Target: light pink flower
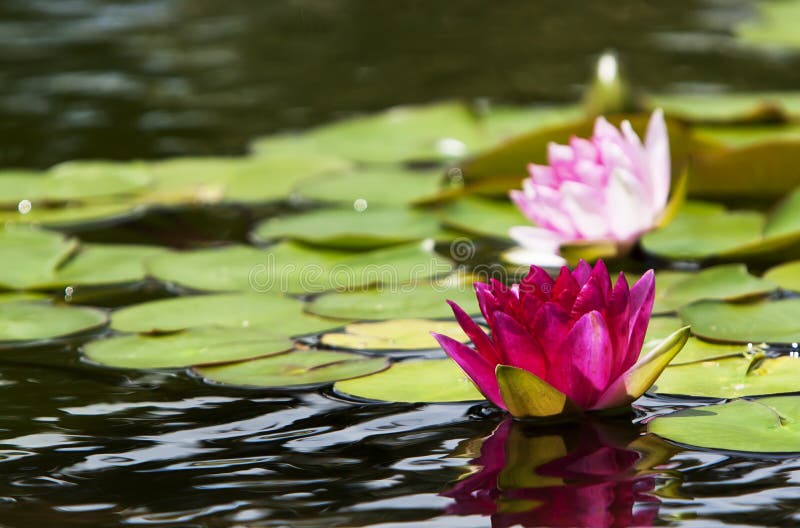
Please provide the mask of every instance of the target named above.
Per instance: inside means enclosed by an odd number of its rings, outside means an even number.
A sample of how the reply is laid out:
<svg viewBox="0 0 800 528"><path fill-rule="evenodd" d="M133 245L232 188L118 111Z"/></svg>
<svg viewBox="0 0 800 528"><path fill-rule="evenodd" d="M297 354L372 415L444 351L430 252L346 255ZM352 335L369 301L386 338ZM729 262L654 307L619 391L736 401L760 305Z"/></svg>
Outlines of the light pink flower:
<svg viewBox="0 0 800 528"><path fill-rule="evenodd" d="M529 165L530 178L523 181L523 189L510 191L511 200L536 226L518 226L511 228L510 235L522 248L511 253L511 260L523 264L557 265L564 262L558 255L559 247L564 243L586 241L613 241L623 246L631 244L643 233L653 228L667 204L671 172L668 133L662 110L656 110L651 116L643 145L629 122L623 121L619 130L602 117L596 119L592 139L572 138L569 145L549 144L548 149L548 165Z"/></svg>

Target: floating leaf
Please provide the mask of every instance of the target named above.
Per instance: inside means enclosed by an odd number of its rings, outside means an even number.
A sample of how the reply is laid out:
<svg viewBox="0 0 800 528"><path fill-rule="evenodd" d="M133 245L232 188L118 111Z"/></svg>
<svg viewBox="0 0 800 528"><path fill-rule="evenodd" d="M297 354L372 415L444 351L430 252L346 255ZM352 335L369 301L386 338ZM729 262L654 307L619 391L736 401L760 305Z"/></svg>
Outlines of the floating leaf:
<svg viewBox="0 0 800 528"><path fill-rule="evenodd" d="M421 319L395 319L383 322L363 323L354 323L346 326L343 332L324 334L321 338L321 344L329 347L354 350L425 350L438 348L438 344L429 333L434 332L447 335L465 344L469 339L458 324L453 321L440 321Z"/></svg>
<svg viewBox="0 0 800 528"><path fill-rule="evenodd" d="M13 301L0 304L0 342L36 341L68 336L92 330L107 324L107 315L102 311L90 308L56 305L31 301Z"/></svg>
<svg viewBox="0 0 800 528"><path fill-rule="evenodd" d="M335 318L344 318L356 320L382 320L404 318L422 318L431 319L452 317L452 312L445 300L453 300L469 313L475 314L479 312L472 286L461 282L454 284L415 282L388 289L375 289L364 291L327 293L316 298L308 305L308 311L321 316Z"/></svg>
<svg viewBox="0 0 800 528"><path fill-rule="evenodd" d="M81 246L79 252L64 264L56 271L51 280L36 285L36 289L57 288L67 286L98 286L142 281L146 276L144 264L145 259L165 253L165 249L159 247L139 245L93 244L86 244Z"/></svg>
<svg viewBox="0 0 800 528"><path fill-rule="evenodd" d="M390 365L385 358L368 358L354 353L311 350L302 350L269 357L220 366L198 367L193 370L206 381L218 384L259 388L274 388L318 385L366 375L381 371Z"/></svg>
<svg viewBox="0 0 800 528"><path fill-rule="evenodd" d="M800 111L800 94L793 92L761 92L759 93L665 94L649 96L649 106L656 108L661 107L668 116L696 122L727 124L734 122L742 123L765 120L774 120L777 111L780 115ZM737 127L727 126L725 128L733 131Z"/></svg>
<svg viewBox="0 0 800 528"><path fill-rule="evenodd" d="M44 208L36 205L26 214L21 214L16 211L0 211L0 223L32 224L50 228L67 228L71 230L97 228L129 221L138 217L145 213L146 209L142 206L125 202L123 203L92 203L85 205L71 205L63 207Z"/></svg>
<svg viewBox="0 0 800 528"><path fill-rule="evenodd" d="M511 227L521 225L529 225L530 223L509 200L501 201L491 200L472 197L466 197L449 203L436 212L443 224L455 230L482 236L504 239L509 240L508 232Z"/></svg>
<svg viewBox="0 0 800 528"><path fill-rule="evenodd" d="M670 363L670 365L677 365L714 360L731 357L741 357L750 350L743 344L717 344L708 342L695 338L689 338L681 351Z"/></svg>
<svg viewBox="0 0 800 528"><path fill-rule="evenodd" d="M0 262L5 263L0 269L0 287L8 289L25 289L51 280L56 268L76 249L78 244L76 240L66 238L59 234L53 232L37 230L26 226L6 226L0 229Z"/></svg>
<svg viewBox="0 0 800 528"><path fill-rule="evenodd" d="M793 124L778 125L774 124L768 125L764 125L700 127L693 129L694 136L704 142L711 143L721 146L732 147L742 147L753 144L778 141L800 141L800 126Z"/></svg>
<svg viewBox="0 0 800 528"><path fill-rule="evenodd" d="M648 423L648 431L677 443L711 449L750 452L777 453L795 453L800 451L800 396L782 396L747 400L738 400L717 405L695 407L658 417Z"/></svg>
<svg viewBox="0 0 800 528"><path fill-rule="evenodd" d="M777 284L781 289L800 292L800 261L792 261L772 268L763 275L765 279Z"/></svg>
<svg viewBox="0 0 800 528"><path fill-rule="evenodd" d="M754 364L754 358L741 355L671 366L664 370L651 392L674 395L683 395L714 398L730 398L759 395L795 392L800 391L800 377L797 372L800 367L800 358L785 356L760 360Z"/></svg>
<svg viewBox="0 0 800 528"><path fill-rule="evenodd" d="M800 3L796 0L789 0L777 1L773 0L755 4L758 14L756 18L742 23L735 29L737 36L742 40L750 44L761 46L781 48L800 48L800 36L796 30L800 24Z"/></svg>
<svg viewBox="0 0 800 528"><path fill-rule="evenodd" d="M657 294L655 313L672 312L682 306L698 300L712 299L735 300L761 295L769 293L775 289L775 284L748 274L746 266L741 264L731 264L712 267L699 272L676 275L672 272L667 277L668 284L664 287L661 283L665 277L662 271L656 274Z"/></svg>
<svg viewBox="0 0 800 528"><path fill-rule="evenodd" d="M144 369L167 368L175 368L206 364L223 363L282 353L293 348L293 342L283 337L277 337L261 330L206 327L160 336L128 335L90 342L83 349L84 355L93 362L112 367Z"/></svg>
<svg viewBox="0 0 800 528"><path fill-rule="evenodd" d="M437 220L432 216L419 211L402 208L368 208L360 212L352 207L340 209L325 209L289 216L271 218L256 226L253 236L256 241L269 241L281 238L290 238L312 244L330 247L360 249L387 246L435 236L439 232Z"/></svg>
<svg viewBox="0 0 800 528"><path fill-rule="evenodd" d="M717 301L703 301L686 306L678 311L684 321L692 326L693 333L700 337L716 341L750 343L790 343L800 341L800 299L785 299L774 301L767 301L745 304L728 303Z"/></svg>
<svg viewBox="0 0 800 528"><path fill-rule="evenodd" d="M162 333L173 332L195 327L216 326L232 328L252 328L276 332L280 332L283 336L296 336L316 333L335 328L341 324L328 321L303 313L303 305L298 301L272 294L219 294L192 296L159 300L122 308L112 314L112 328L123 332Z"/></svg>
<svg viewBox="0 0 800 528"><path fill-rule="evenodd" d="M346 172L324 175L299 181L294 191L301 197L310 200L352 207L357 200L363 200L368 207L381 206L397 206L408 205L416 201L433 195L438 191L442 175L441 169L418 171L408 169L398 166L368 166L356 172Z"/></svg>
<svg viewBox="0 0 800 528"><path fill-rule="evenodd" d="M473 401L485 400L474 385L458 366L451 359L405 361L393 364L388 370L372 375L336 383L333 388L338 394L369 400L411 403L431 403Z"/></svg>

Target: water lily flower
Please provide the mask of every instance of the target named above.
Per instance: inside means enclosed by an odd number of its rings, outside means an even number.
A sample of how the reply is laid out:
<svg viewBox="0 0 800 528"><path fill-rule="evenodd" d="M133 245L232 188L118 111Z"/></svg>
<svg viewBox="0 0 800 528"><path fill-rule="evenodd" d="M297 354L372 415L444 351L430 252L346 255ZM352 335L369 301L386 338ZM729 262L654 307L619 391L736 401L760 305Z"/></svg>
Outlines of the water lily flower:
<svg viewBox="0 0 800 528"><path fill-rule="evenodd" d="M533 164L529 166L530 177L523 181L523 189L510 191L510 198L524 215L537 225L511 227L509 234L521 247L509 251L505 257L516 263L555 266L566 263L559 255L559 247L565 243L586 242L612 242L623 248L629 247L643 233L655 227L667 204L671 174L669 140L662 110L656 110L651 116L643 145L627 119L618 130L603 117L596 118L592 139L572 138L569 145L548 144L548 166Z"/></svg>
<svg viewBox="0 0 800 528"><path fill-rule="evenodd" d="M582 260L573 272L564 266L555 280L542 268L533 265L521 283L508 287L493 278L488 284L478 282L474 285L480 309L492 332L490 337L455 303L448 301L458 322L474 344L472 348L444 335L433 334L446 353L460 366L486 398L517 417L552 417L627 406L647 390L688 339L688 326L677 331L644 356L640 356L654 301L655 281L653 270L648 271L631 288L622 272L614 286L604 262L600 259L593 268Z"/></svg>

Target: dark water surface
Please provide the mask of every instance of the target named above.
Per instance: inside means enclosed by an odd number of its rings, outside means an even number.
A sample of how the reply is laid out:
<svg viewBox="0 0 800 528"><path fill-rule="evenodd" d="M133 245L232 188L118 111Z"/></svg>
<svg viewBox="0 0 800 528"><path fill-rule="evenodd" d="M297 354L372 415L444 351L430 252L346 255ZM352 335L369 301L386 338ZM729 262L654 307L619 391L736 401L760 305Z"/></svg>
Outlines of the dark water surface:
<svg viewBox="0 0 800 528"><path fill-rule="evenodd" d="M637 438L641 427L626 422L533 430L501 423L503 417L470 405L369 405L346 402L327 391L296 393L238 391L207 386L181 372L147 373L102 369L81 362L74 342L48 348L11 350L0 358L0 527L154 525L187 527L324 526L624 526L653 523L687 526L800 526L800 461L681 450L652 438ZM65 159L92 157L131 159L183 154L240 153L254 136L402 103L459 97L521 102L572 100L579 96L594 59L606 48L617 48L629 76L644 90L794 90L800 86L799 58L759 52L735 43L729 28L754 14L751 2L741 1L542 0L501 2L186 0L1 0L0 5L0 166L46 166ZM644 399L647 412L658 412L670 403ZM482 466L484 470L452 487L455 479ZM479 442L497 428L491 441Z"/></svg>

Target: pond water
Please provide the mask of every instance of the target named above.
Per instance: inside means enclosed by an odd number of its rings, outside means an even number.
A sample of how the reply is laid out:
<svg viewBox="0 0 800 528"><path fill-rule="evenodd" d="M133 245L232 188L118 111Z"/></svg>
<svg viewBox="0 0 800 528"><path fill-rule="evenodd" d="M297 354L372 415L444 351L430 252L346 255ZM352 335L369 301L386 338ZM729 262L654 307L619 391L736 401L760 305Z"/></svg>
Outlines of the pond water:
<svg viewBox="0 0 800 528"><path fill-rule="evenodd" d="M486 404L362 404L343 400L329 389L287 392L231 389L205 384L182 371L142 371L103 369L80 360L81 337L47 346L6 350L0 360L0 525L9 527L146 525L192 527L255 526L630 526L648 524L694 526L800 526L800 463L799 459L682 449L652 437L639 438L641 420L670 409L670 400L642 398L635 425L623 418L601 425L532 428L509 424ZM579 98L597 56L609 47L617 50L628 77L641 89L659 91L789 90L800 86L800 57L758 50L737 43L729 28L755 15L752 1L641 2L637 0L452 2L193 0L4 0L0 5L0 166L46 167L63 160L85 158L137 159L185 155L240 154L255 136L285 129L301 129L340 117L399 104L459 98L512 102L566 102ZM158 212L124 227L86 232L83 241L151 242L181 248L210 240L244 241L248 223L275 211L260 211L253 217L231 213L181 216ZM110 308L173 294L154 282L75 301ZM504 467L503 490L494 483Z"/></svg>

